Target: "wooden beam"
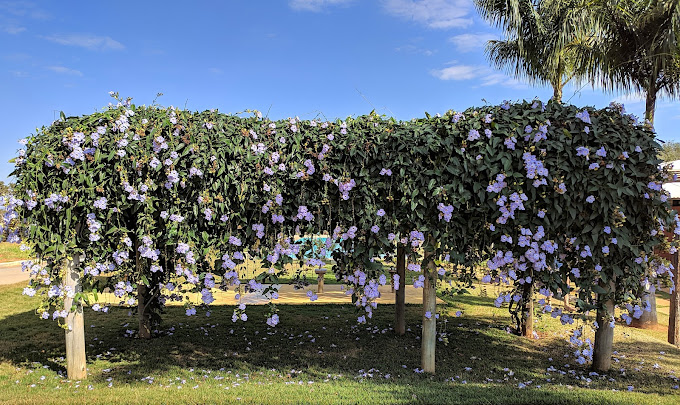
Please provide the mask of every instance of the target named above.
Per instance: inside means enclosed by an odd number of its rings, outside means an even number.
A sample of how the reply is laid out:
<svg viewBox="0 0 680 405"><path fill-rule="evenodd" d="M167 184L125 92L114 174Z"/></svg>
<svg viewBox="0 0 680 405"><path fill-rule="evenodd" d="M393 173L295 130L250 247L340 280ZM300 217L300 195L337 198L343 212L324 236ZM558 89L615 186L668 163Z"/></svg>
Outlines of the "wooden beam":
<svg viewBox="0 0 680 405"><path fill-rule="evenodd" d="M400 245L397 248L396 269L396 273L399 278L399 287L396 291L395 296L395 330L398 335L405 335L405 262L406 256L404 247Z"/></svg>
<svg viewBox="0 0 680 405"><path fill-rule="evenodd" d="M67 375L70 380L83 380L87 378L84 327L83 307L80 301L76 302L67 296L64 301L65 305L65 309L69 312L66 318L66 322L67 328L65 333L66 347ZM76 294L82 291L79 266L80 256L76 255L68 262L65 277L65 287L70 287L71 291Z"/></svg>

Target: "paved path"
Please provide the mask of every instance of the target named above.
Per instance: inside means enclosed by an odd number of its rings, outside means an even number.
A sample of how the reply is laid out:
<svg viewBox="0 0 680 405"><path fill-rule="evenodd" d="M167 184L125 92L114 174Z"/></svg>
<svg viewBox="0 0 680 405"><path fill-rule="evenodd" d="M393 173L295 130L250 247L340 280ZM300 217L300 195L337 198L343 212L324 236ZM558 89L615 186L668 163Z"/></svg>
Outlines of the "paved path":
<svg viewBox="0 0 680 405"><path fill-rule="evenodd" d="M324 286L324 293L318 294L318 299L312 302L307 295L307 291L317 292L317 285L311 285L304 289L295 290L292 285L281 285L279 291L279 298L273 302L280 304L352 304L351 295L346 295L342 289L342 285L327 285ZM259 294L254 293L243 295L239 301L234 298L235 294L233 291L224 292L220 291L214 294L216 299L215 304L235 305L239 303L243 303L247 305L263 305L269 303L269 299ZM422 289L417 289L410 285L406 287L405 302L409 304L418 304L422 303ZM395 300L395 295L391 290L391 286L381 286L379 289L381 296L375 301L379 304L394 304ZM438 299L437 304L443 304L444 300ZM197 295L198 300L193 300L200 303L200 295Z"/></svg>
<svg viewBox="0 0 680 405"><path fill-rule="evenodd" d="M26 282L30 279L29 272L22 272L21 264L4 267L6 266L0 266L0 285L13 284L21 282Z"/></svg>
<svg viewBox="0 0 680 405"><path fill-rule="evenodd" d="M310 290L316 293L318 287L314 284L304 289L295 290L292 285L281 285L279 291L279 299L274 301L279 304L351 304L351 296L345 294L340 285L324 285L324 293L318 294L317 300L311 302L306 292ZM214 290L215 300L214 304L233 305L240 303L251 305L268 305L269 299L259 294L253 293L243 295L239 301L235 299L235 292L231 291L223 292ZM20 265L4 266L0 265L0 285L5 285L29 281L29 272L22 272ZM417 289L407 284L405 302L411 304L422 304L422 289ZM395 304L395 295L391 290L391 286L381 286L379 290L382 296L376 300L380 304ZM101 294L100 301L104 302L109 301L113 303L119 301L111 294ZM200 294L195 294L194 301L200 302ZM437 303L441 304L445 302L438 298Z"/></svg>

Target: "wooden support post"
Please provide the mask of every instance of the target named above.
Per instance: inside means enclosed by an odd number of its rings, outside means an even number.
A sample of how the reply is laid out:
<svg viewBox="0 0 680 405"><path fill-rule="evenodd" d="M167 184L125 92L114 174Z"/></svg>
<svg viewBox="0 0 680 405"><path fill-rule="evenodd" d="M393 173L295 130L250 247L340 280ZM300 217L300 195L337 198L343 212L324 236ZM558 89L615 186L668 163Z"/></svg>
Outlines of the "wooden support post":
<svg viewBox="0 0 680 405"><path fill-rule="evenodd" d="M139 332L139 339L151 339L151 317L148 300L150 299L149 289L140 280L137 287L138 295L138 310Z"/></svg>
<svg viewBox="0 0 680 405"><path fill-rule="evenodd" d="M633 318L631 325L633 327L646 329L648 328L652 328L658 324L658 319L656 307L656 297L654 292L651 292L651 288L645 292L642 298L642 304L643 312L639 319ZM647 307L649 310L648 312Z"/></svg>
<svg viewBox="0 0 680 405"><path fill-rule="evenodd" d="M674 268L672 271L674 276L674 290L671 294L669 315L668 338L668 342L677 346L680 347L680 271L678 268L678 253L676 253L671 256L671 262Z"/></svg>
<svg viewBox="0 0 680 405"><path fill-rule="evenodd" d="M396 273L396 269L391 267L390 266L389 272L391 291L393 293L395 292L394 285L394 276Z"/></svg>
<svg viewBox="0 0 680 405"><path fill-rule="evenodd" d="M425 277L423 292L423 311L422 326L421 349L421 365L424 372L432 374L435 374L435 353L437 337L436 332L436 272L433 257L433 253L426 250L422 268L423 273Z"/></svg>
<svg viewBox="0 0 680 405"><path fill-rule="evenodd" d="M599 294L598 299L601 305L597 311L596 320L598 324L598 328L595 334L595 338L593 350L593 357L592 370L599 372L606 372L610 369L611 365L613 345L614 328L610 327L610 322L611 318L614 314L614 303L613 298L616 288L615 280L611 280L609 284L609 297L605 294Z"/></svg>
<svg viewBox="0 0 680 405"><path fill-rule="evenodd" d="M406 256L404 247L400 245L397 248L396 269L396 273L399 277L399 287L396 291L395 298L395 330L398 335L405 335L405 266L405 262Z"/></svg>
<svg viewBox="0 0 680 405"><path fill-rule="evenodd" d="M531 283L525 283L524 288L522 300L523 300L521 312L522 320L521 335L529 338L533 338L534 309L533 302L533 279Z"/></svg>
<svg viewBox="0 0 680 405"><path fill-rule="evenodd" d="M326 269L318 269L314 271L317 275L317 285L318 283L317 290L317 294L323 293L324 291L324 277L326 273Z"/></svg>
<svg viewBox="0 0 680 405"><path fill-rule="evenodd" d="M148 288L140 279L137 286L138 310L138 319L139 339L151 339L151 318L150 309L148 300L151 299ZM136 270L137 274L141 276L142 272L142 263L140 257L139 246L139 242L135 237L135 249L136 253L135 260Z"/></svg>
<svg viewBox="0 0 680 405"><path fill-rule="evenodd" d="M567 311L572 311L575 309L571 306L569 294L569 290L568 289L564 291L563 296L563 300L564 310ZM568 288L569 285L569 280L567 278L566 282Z"/></svg>
<svg viewBox="0 0 680 405"><path fill-rule="evenodd" d="M65 309L69 312L66 318L66 322L67 328L65 332L67 368L67 375L70 380L83 380L87 378L84 327L83 307L80 301L76 302L67 296L64 301ZM80 259L80 255L74 255L72 259L68 262L65 277L65 287L70 287L74 293L78 293L82 291L79 266ZM70 309L75 305L74 312Z"/></svg>

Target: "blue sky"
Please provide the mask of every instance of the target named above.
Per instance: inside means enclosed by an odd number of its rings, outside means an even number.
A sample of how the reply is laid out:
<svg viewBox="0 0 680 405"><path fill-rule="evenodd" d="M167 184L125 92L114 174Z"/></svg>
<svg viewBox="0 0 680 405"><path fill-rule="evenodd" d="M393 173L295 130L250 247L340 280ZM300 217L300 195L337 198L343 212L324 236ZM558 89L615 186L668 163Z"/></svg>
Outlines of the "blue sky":
<svg viewBox="0 0 680 405"><path fill-rule="evenodd" d="M108 91L115 91L139 104L151 104L158 92L165 94L157 102L197 110L214 108L233 113L256 108L275 119L297 116L303 119L357 116L375 110L379 113L404 119L481 105L538 97L546 101L553 90L520 82L490 67L483 54L485 40L500 37L476 12L470 0L379 0L159 1L78 2L74 1L0 1L0 131L0 180L6 180L14 165L7 163L19 147L16 141L35 132L35 128L49 124L63 111L68 115L84 115L104 107L110 100ZM606 106L611 100L623 101L628 111L641 116L645 105L638 95L606 94L587 85L566 87L563 100L578 105ZM673 128L680 123L680 103L662 100L657 107L656 128L662 140L680 141L680 134Z"/></svg>

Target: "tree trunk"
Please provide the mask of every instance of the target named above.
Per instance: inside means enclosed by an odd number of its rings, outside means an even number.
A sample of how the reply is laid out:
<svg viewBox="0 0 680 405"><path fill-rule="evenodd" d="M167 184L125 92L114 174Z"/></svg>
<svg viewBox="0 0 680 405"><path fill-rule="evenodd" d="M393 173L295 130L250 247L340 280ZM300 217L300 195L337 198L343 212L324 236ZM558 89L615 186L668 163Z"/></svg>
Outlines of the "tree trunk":
<svg viewBox="0 0 680 405"><path fill-rule="evenodd" d="M563 91L561 83L560 83L553 84L554 93L553 96L553 100L558 103L562 103L562 99Z"/></svg>
<svg viewBox="0 0 680 405"><path fill-rule="evenodd" d="M399 287L395 292L395 330L398 335L405 335L405 248L400 245L397 248L396 269L396 273L399 278Z"/></svg>
<svg viewBox="0 0 680 405"><path fill-rule="evenodd" d="M435 374L435 365L436 331L436 272L433 260L433 253L426 250L424 257L422 269L425 278L423 292L423 312L421 350L421 365L424 372L428 373Z"/></svg>
<svg viewBox="0 0 680 405"><path fill-rule="evenodd" d="M668 342L677 346L680 347L680 272L678 269L678 253L674 253L671 258L671 262L674 268L673 271L674 277L673 281L674 285L674 290L671 294L669 315L668 338Z"/></svg>
<svg viewBox="0 0 680 405"><path fill-rule="evenodd" d="M651 78L646 93L646 102L645 119L649 121L653 126L655 111L655 106L657 95L656 78Z"/></svg>
<svg viewBox="0 0 680 405"><path fill-rule="evenodd" d="M607 294L599 294L598 299L600 306L597 311L596 318L598 329L596 330L593 351L593 357L592 370L599 372L606 372L610 369L613 345L614 328L610 327L610 320L614 313L614 302L613 298L616 288L615 280L612 279L609 284L609 291L611 296L607 297ZM602 285L603 289L606 286Z"/></svg>
<svg viewBox="0 0 680 405"><path fill-rule="evenodd" d="M64 301L65 309L69 312L66 318L67 329L65 333L67 369L67 375L70 380L82 380L87 378L84 328L84 322L83 309L81 301L74 302L74 299L67 296ZM74 255L71 261L68 262L66 273L65 286L71 288L74 293L80 293L82 290L79 268L80 255ZM70 309L75 305L74 312Z"/></svg>
<svg viewBox="0 0 680 405"><path fill-rule="evenodd" d="M521 335L529 338L533 338L534 309L533 302L533 279L531 283L525 283L523 293L522 299L521 318L522 323L521 328Z"/></svg>

